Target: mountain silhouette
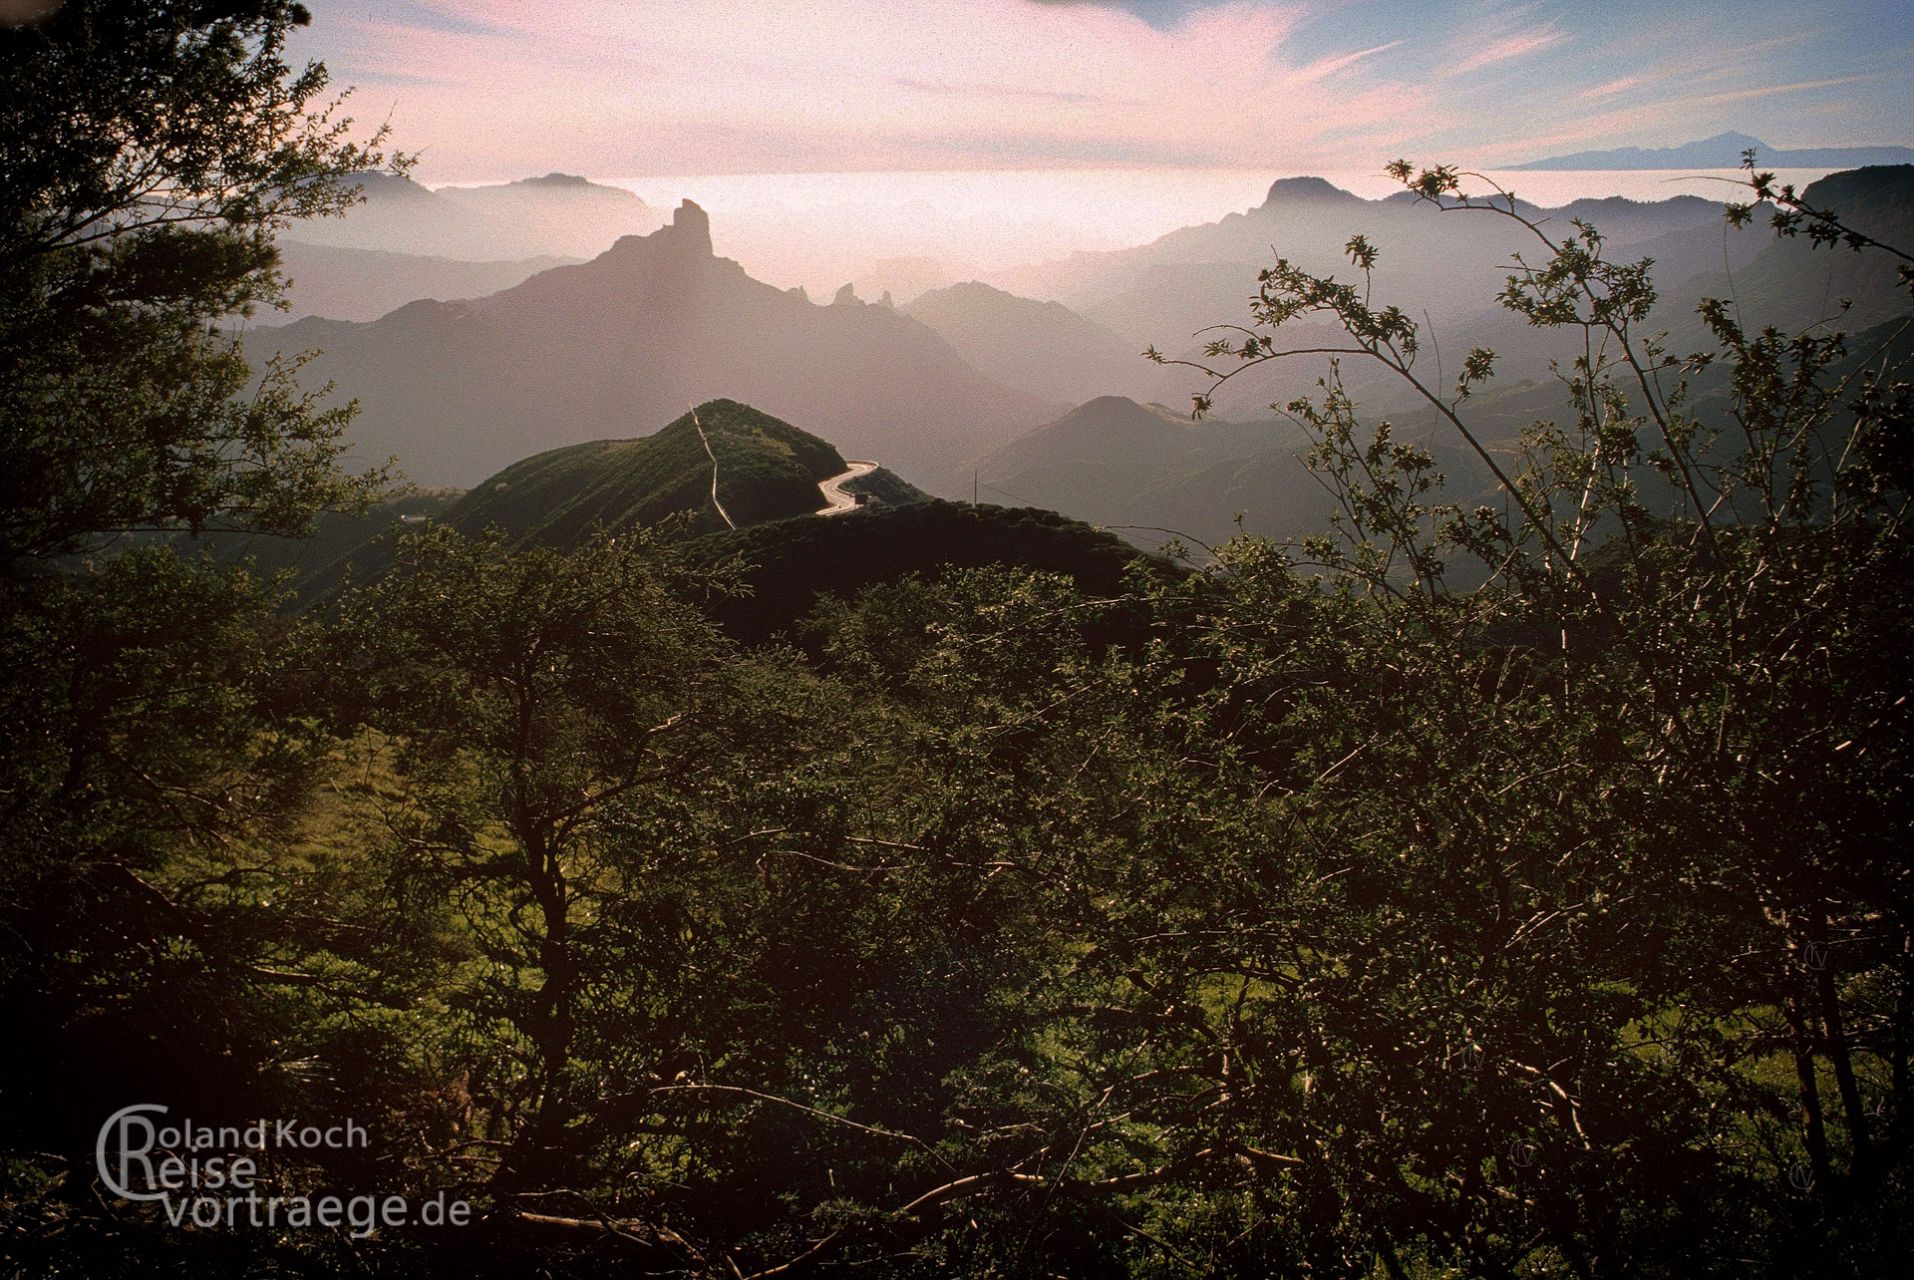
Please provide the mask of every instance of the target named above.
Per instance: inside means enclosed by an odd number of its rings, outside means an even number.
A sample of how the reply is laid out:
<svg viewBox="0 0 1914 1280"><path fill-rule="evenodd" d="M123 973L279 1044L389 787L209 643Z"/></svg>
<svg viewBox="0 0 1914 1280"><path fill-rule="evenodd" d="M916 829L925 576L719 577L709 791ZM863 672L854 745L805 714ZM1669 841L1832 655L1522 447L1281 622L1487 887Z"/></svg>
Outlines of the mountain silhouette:
<svg viewBox="0 0 1914 1280"><path fill-rule="evenodd" d="M927 292L902 308L903 313L925 324L947 341L966 361L998 381L1048 400L1074 402L1109 393L1140 393L1159 380L1157 369L1142 358L1140 346L1054 302L1035 302L974 281Z"/></svg>
<svg viewBox="0 0 1914 1280"><path fill-rule="evenodd" d="M552 173L505 184L438 188L438 196L484 216L542 252L577 257L589 257L605 250L623 235L650 233L664 221L663 215L629 190L593 183L578 175Z"/></svg>
<svg viewBox="0 0 1914 1280"><path fill-rule="evenodd" d="M312 373L362 405L351 435L362 458L397 457L409 476L426 484L470 485L515 459L562 445L631 435L635 425L674 419L692 404L724 395L749 402L780 418L819 424L853 456L878 459L908 478L945 476L953 466L1054 415L1057 405L987 379L925 326L886 306L849 302L824 307L749 277L736 262L714 257L707 215L688 200L669 224L648 236L625 236L591 262L554 268L494 295L466 302L416 301L368 324L311 319L250 335L250 352L318 350Z"/></svg>
<svg viewBox="0 0 1914 1280"><path fill-rule="evenodd" d="M575 175L555 174L492 186L427 188L406 176L366 171L350 177L359 190L360 202L341 216L306 219L287 228L281 238L299 243L478 261L512 260L538 256L587 257L601 252L623 234L644 234L658 227L664 218L631 191L592 183Z"/></svg>
<svg viewBox="0 0 1914 1280"><path fill-rule="evenodd" d="M1815 246L1807 235L1779 239L1768 233L1766 218L1756 215L1765 248L1751 260L1733 265L1732 276L1717 269L1665 290L1657 319L1688 345L1706 341L1694 311L1704 296L1732 300L1744 325L1775 325L1791 331L1822 323L1852 333L1909 313L1909 294L1898 279L1897 260L1881 250ZM1800 196L1811 208L1834 212L1850 229L1893 246L1914 245L1914 165L1870 166L1832 174L1808 185Z"/></svg>
<svg viewBox="0 0 1914 1280"><path fill-rule="evenodd" d="M484 261L305 243L282 238L277 242L282 269L290 281L288 319L316 316L346 320L373 320L415 299L469 299L506 289L541 271L567 263L568 259L548 255L514 260Z"/></svg>
<svg viewBox="0 0 1914 1280"><path fill-rule="evenodd" d="M1281 258L1316 275L1359 280L1346 251L1351 236L1362 233L1382 254L1374 278L1374 297L1415 317L1443 346L1462 339L1497 350L1505 373L1542 377L1556 352L1549 339L1497 306L1496 297L1518 253L1537 260L1549 250L1526 226L1483 209L1437 209L1404 191L1380 200L1366 200L1316 177L1275 181L1261 206L1205 224L1183 228L1131 249L1089 253L993 275L992 282L1022 296L1054 299L1139 346L1150 345L1172 357L1197 359L1213 325L1249 324L1259 273ZM1611 258L1633 259L1636 246L1652 243L1671 254L1655 278L1667 286L1696 269L1748 262L1772 237L1765 224L1724 231L1722 204L1690 195L1665 200L1582 199L1552 209L1517 198L1516 211L1541 225L1550 241L1569 237L1578 218L1599 228ZM1219 389L1214 406L1225 416L1246 417L1313 391L1323 363L1296 359L1266 366ZM1393 377L1363 361L1346 361L1343 370L1348 390L1382 408L1405 402ZM1183 405L1210 381L1195 370L1170 368L1139 397ZM1294 347L1339 346L1339 331L1321 317L1302 317L1285 326L1284 337Z"/></svg>
<svg viewBox="0 0 1914 1280"><path fill-rule="evenodd" d="M1517 170L1613 170L1739 168L1744 150L1754 150L1760 167L1842 168L1914 162L1914 149L1900 146L1773 148L1755 137L1736 132L1726 132L1670 148L1628 147L1577 152L1510 166Z"/></svg>
<svg viewBox="0 0 1914 1280"><path fill-rule="evenodd" d="M1229 537L1236 512L1254 507L1254 531L1287 533L1310 527L1326 510L1326 495L1299 460L1310 444L1295 425L1279 420L1233 422L1216 419L1196 420L1160 404L1142 404L1121 396L1094 398L975 463L976 475L987 496L1053 509L1083 520L1113 526L1139 545L1156 546L1178 533L1209 543Z"/></svg>

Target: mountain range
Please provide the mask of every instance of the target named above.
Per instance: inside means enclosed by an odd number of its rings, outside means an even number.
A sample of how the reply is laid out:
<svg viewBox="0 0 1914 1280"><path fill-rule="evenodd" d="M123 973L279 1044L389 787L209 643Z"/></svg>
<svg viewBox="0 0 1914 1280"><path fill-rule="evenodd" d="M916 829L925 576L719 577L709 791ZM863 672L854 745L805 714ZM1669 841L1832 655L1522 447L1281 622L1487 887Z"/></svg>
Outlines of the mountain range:
<svg viewBox="0 0 1914 1280"><path fill-rule="evenodd" d="M1812 326L1832 326L1853 333L1908 314L1910 298L1889 261L1880 250L1856 251L1845 246L1817 247L1807 235L1770 239L1759 254L1724 271L1720 263L1665 289L1656 319L1689 349L1705 339L1694 310L1706 296L1730 300L1745 323L1776 326L1788 332ZM1805 187L1800 197L1813 208L1835 211L1851 229L1890 245L1914 245L1914 164L1865 167L1831 174Z"/></svg>
<svg viewBox="0 0 1914 1280"><path fill-rule="evenodd" d="M1196 358L1213 325L1249 323L1259 273L1280 257L1316 274L1349 279L1353 274L1345 248L1352 234L1363 233L1382 253L1374 280L1375 295L1423 321L1437 342L1491 346L1527 375L1545 374L1548 361L1531 329L1496 304L1496 296L1518 252L1533 258L1545 249L1531 230L1486 210L1439 210L1405 192L1379 200L1364 199L1317 177L1275 181L1261 205L1214 222L1183 228L1131 249L1086 253L995 275L991 282L1017 295L1057 300L1141 348L1147 344L1175 357ZM1664 200L1582 199L1552 209L1518 199L1515 208L1552 238L1570 234L1577 219L1599 226L1615 256L1634 257L1643 246L1670 252L1657 280L1671 284L1693 271L1752 261L1773 238L1764 220L1739 230L1725 227L1721 204L1691 195ZM1215 406L1224 415L1244 417L1312 390L1321 362L1305 361L1264 367L1257 376L1221 388ZM1134 398L1182 405L1208 381L1194 369L1166 368ZM1297 346L1333 345L1334 332L1325 321L1305 317L1291 323L1287 332ZM1391 381L1356 363L1344 368L1352 390L1365 397L1393 393Z"/></svg>
<svg viewBox="0 0 1914 1280"><path fill-rule="evenodd" d="M1255 422L1190 421L1185 414L1108 396L1082 405L980 460L974 468L984 495L1056 510L1120 534L1136 545L1154 549L1173 539L1213 545L1241 531L1281 539L1324 531L1335 508L1332 496L1305 461L1313 443L1299 426L1286 420ZM1389 423L1392 439L1426 447L1444 480L1443 499L1465 506L1503 503L1489 470L1433 409L1426 406L1363 416L1368 424ZM1524 429L1537 422L1562 422L1569 411L1564 385L1554 379L1496 380L1471 398L1464 416L1492 455L1513 456ZM1899 315L1869 327L1853 326L1845 357L1832 370L1837 381L1870 362L1889 369L1908 359L1914 344L1904 294ZM1701 421L1724 422L1736 409L1731 369L1721 361L1688 374L1685 410ZM1639 494L1651 510L1664 498L1652 473L1637 478ZM1718 448L1731 451L1736 435L1728 431Z"/></svg>
<svg viewBox="0 0 1914 1280"><path fill-rule="evenodd" d="M468 301L415 301L367 323L311 319L249 335L255 349L323 350L314 369L362 402L354 434L364 455L395 453L415 479L473 490L427 510L471 531L496 523L519 537L577 536L585 526L693 510L693 525L717 533L712 511L697 508L712 461L687 425L686 404L716 402L715 454L752 442L722 473L763 481L735 504L739 524L802 514L816 504L815 482L850 456L882 460L893 499L924 489L1047 508L1117 529L1145 547L1178 533L1212 543L1242 527L1279 537L1319 528L1329 512L1324 492L1301 461L1309 442L1266 406L1311 390L1321 359L1266 365L1234 383L1217 419L1193 424L1182 407L1205 380L1193 371L1149 365L1118 324L1196 327L1246 303L1259 269L1277 253L1347 279L1341 244L1356 230L1374 235L1384 254L1376 295L1418 314L1431 336L1418 370L1440 385L1451 334L1498 351L1497 373L1471 403L1495 439L1510 444L1525 424L1562 411L1548 361L1570 358L1562 332L1535 328L1493 304L1511 254L1544 252L1532 233L1510 220L1393 197L1371 202L1314 179L1278 181L1260 207L1113 254L1082 255L1033 271L1033 287L1075 287L1084 310L974 281L933 290L903 307L861 301L848 286L826 305L758 281L712 251L708 218L688 201L664 228ZM1550 237L1582 218L1603 230L1611 259L1652 258L1662 296L1653 320L1676 352L1709 346L1695 310L1704 296L1731 300L1746 321L1797 329L1830 319L1852 332L1907 314L1906 296L1880 257L1773 235L1763 209L1746 229L1728 228L1712 201L1683 196L1670 201L1583 200L1555 209L1519 206ZM1914 166L1881 166L1835 174L1806 188L1804 198L1887 243L1914 243ZM1370 417L1392 416L1399 437L1428 442L1458 493L1481 493L1482 470L1393 379L1363 361L1345 361L1343 377ZM779 425L729 433L726 414L748 401ZM786 422L814 423L834 445L807 446ZM1317 333L1304 323L1287 331L1305 347Z"/></svg>
<svg viewBox="0 0 1914 1280"><path fill-rule="evenodd" d="M1757 164L1764 168L1841 168L1914 163L1914 149L1900 146L1774 148L1754 137L1736 132L1728 132L1668 148L1628 147L1577 152L1513 165L1511 169L1536 171L1702 169L1739 168L1744 151L1755 150Z"/></svg>
<svg viewBox="0 0 1914 1280"><path fill-rule="evenodd" d="M543 255L586 258L602 251L622 235L647 233L662 224L663 216L630 191L559 173L487 186L428 188L403 175L367 171L351 177L358 190L358 203L342 215L307 219L292 226L282 238L302 243L480 261L508 260Z"/></svg>
<svg viewBox="0 0 1914 1280"><path fill-rule="evenodd" d="M901 310L937 333L972 365L1010 386L1048 400L1074 403L1107 394L1145 394L1162 380L1158 369L1142 358L1141 346L1053 301L1039 302L974 281L925 292Z"/></svg>
<svg viewBox="0 0 1914 1280"><path fill-rule="evenodd" d="M1334 500L1304 461L1312 442L1299 426L1282 418L1243 422L1197 420L1165 406L1111 396L1093 399L976 463L979 488L988 497L1056 510L1119 534L1135 545L1155 549L1173 540L1212 547L1243 531L1284 539L1325 528ZM1395 436L1431 446L1441 466L1464 492L1480 487L1483 472L1473 457L1448 444L1426 415L1410 414Z"/></svg>
<svg viewBox="0 0 1914 1280"><path fill-rule="evenodd" d="M320 316L344 320L372 320L414 300L474 298L506 289L540 271L601 253L622 235L652 232L664 219L632 192L559 173L491 186L429 189L401 175L372 172L353 175L360 202L343 215L302 220L277 236L282 268L291 281L288 317Z"/></svg>
<svg viewBox="0 0 1914 1280"><path fill-rule="evenodd" d="M504 290L539 272L575 260L549 255L512 260L483 261L306 243L282 238L278 242L281 268L290 281L288 319L316 316L344 320L373 320L417 299L455 299L476 297Z"/></svg>
<svg viewBox="0 0 1914 1280"><path fill-rule="evenodd" d="M408 475L425 484L466 486L524 456L565 444L629 436L640 424L675 419L687 405L721 396L748 401L783 419L826 424L833 440L857 456L878 458L908 478L935 477L1056 415L1063 405L1004 385L977 371L931 329L894 309L844 296L826 306L753 279L732 261L714 256L706 213L688 200L666 226L647 236L625 236L591 261L543 271L506 290L471 301L416 301L369 323L309 319L248 334L251 352L317 350L312 375L349 391L362 408L352 434L362 457L396 456Z"/></svg>

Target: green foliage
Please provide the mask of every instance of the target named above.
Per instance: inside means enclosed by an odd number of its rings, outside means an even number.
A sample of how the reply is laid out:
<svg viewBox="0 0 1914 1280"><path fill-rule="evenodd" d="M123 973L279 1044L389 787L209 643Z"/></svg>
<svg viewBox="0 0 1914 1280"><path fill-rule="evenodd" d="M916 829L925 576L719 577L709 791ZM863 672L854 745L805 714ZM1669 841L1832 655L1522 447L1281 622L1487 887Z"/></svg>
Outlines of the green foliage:
<svg viewBox="0 0 1914 1280"><path fill-rule="evenodd" d="M823 505L818 483L847 469L834 447L799 429L734 401L716 400L696 409L712 452L708 453L689 412L649 437L566 446L519 462L480 484L444 513L445 523L474 536L495 525L519 543L574 547L598 532L613 533L659 523L672 515L689 514L694 529L709 532L727 527L710 502L715 455L719 498L734 521L746 525L813 512Z"/></svg>
<svg viewBox="0 0 1914 1280"><path fill-rule="evenodd" d="M1092 596L1117 592L1138 552L1111 535L1048 511L977 506L931 500L900 505L877 505L843 517L786 522L698 539L685 549L689 563L709 569L728 564L739 565L744 591L712 601L712 616L734 636L756 642L785 631L804 618L823 596L847 597L864 588L914 574L934 575L947 568L979 567L1006 562L1066 575Z"/></svg>
<svg viewBox="0 0 1914 1280"><path fill-rule="evenodd" d="M213 1118L295 1108L323 1088L289 1046L338 1048L380 1098L379 1072L328 1020L318 990L366 1001L393 983L331 982L300 964L343 916L304 910L323 875L309 864L266 870L290 850L326 740L301 700L306 629L277 617L278 592L247 571L178 556L151 535L225 528L303 533L318 507L359 505L378 482L339 471L346 411L323 411L296 385L296 361L253 372L224 326L279 293L270 233L285 219L343 209L348 172L382 161L318 107L324 70L292 71L281 57L287 33L306 13L294 3L113 5L75 1L39 24L0 31L0 426L8 464L0 490L0 614L8 673L0 754L0 879L6 884L0 1010L12 1038L35 1051L10 1055L4 1078L8 1251L31 1274L109 1274L196 1252L193 1241L96 1249L65 1234L66 1216L97 1203L85 1172L100 1118L133 1099L164 1095Z"/></svg>
<svg viewBox="0 0 1914 1280"><path fill-rule="evenodd" d="M637 542L588 548L568 556L540 549L513 556L498 537L476 542L441 528L404 541L396 571L348 607L342 626L370 724L396 737L396 766L416 784L408 806L391 816L396 875L420 894L446 896L468 925L491 971L461 1003L478 1028L501 1022L518 1032L510 1053L473 1069L468 1089L502 1115L520 1117L500 1175L522 1180L550 1177L561 1130L577 1115L570 1072L584 990L601 977L580 958L594 943L573 935L597 909L593 901L634 872L601 850L603 811L687 763L672 763L671 739L698 737L693 724L715 666L716 641L690 609L672 598Z"/></svg>
<svg viewBox="0 0 1914 1280"><path fill-rule="evenodd" d="M304 8L291 3L112 5L75 1L41 25L9 30L0 39L0 264L0 343L6 370L0 389L7 458L0 564L17 574L22 560L83 550L109 535L145 529L238 527L303 532L315 508L359 502L370 482L342 478L337 465L349 409L324 410L296 385L297 361L273 362L247 395L253 375L223 322L279 297L272 232L290 218L336 212L351 202L345 174L383 162L376 146L349 141L349 123L313 109L327 82L322 67L294 73L281 57L287 31L307 20Z"/></svg>
<svg viewBox="0 0 1914 1280"><path fill-rule="evenodd" d="M1268 1042L1298 1055L1255 1065L1255 1045L1239 1047L1248 1075L1306 1084L1269 1119L1324 1125L1268 1146L1300 1154L1325 1216L1298 1205L1302 1258L1319 1248L1412 1272L1415 1258L1480 1274L1695 1274L1736 1248L1785 1275L1887 1265L1906 1200L1903 1028L1908 900L1889 834L1904 823L1905 666L1877 662L1907 619L1903 396L1877 365L1849 362L1840 337L1744 332L1728 307L1703 306L1718 352L1678 359L1637 329L1655 299L1643 266L1605 262L1598 232L1581 226L1535 266L1518 260L1502 300L1535 325L1569 331L1580 352L1562 373L1572 424L1537 423L1511 457L1493 458L1462 411L1467 391L1493 368L1480 352L1451 399L1419 380L1415 326L1355 289L1280 269L1265 276L1258 326L1327 311L1351 340L1345 355L1382 362L1443 415L1502 480L1505 510L1444 505L1426 453L1391 442L1386 423L1366 438L1333 368L1321 397L1288 407L1319 439L1316 463L1342 498L1341 537L1306 541L1304 553L1337 572L1326 587L1305 587L1282 556L1252 542L1225 553L1228 593L1256 592L1211 630L1232 647L1217 665L1258 756L1282 763L1272 782L1307 894L1266 914L1266 878L1225 915L1217 947L1275 941L1277 957L1219 967L1295 995L1302 1024ZM1430 202L1467 211L1452 170L1397 174ZM1727 394L1698 402L1685 379L1719 360L1728 364ZM1233 349L1246 366L1286 354L1266 333ZM1301 607L1335 615L1293 628L1271 621ZM1455 561L1478 585L1464 595L1446 586Z"/></svg>

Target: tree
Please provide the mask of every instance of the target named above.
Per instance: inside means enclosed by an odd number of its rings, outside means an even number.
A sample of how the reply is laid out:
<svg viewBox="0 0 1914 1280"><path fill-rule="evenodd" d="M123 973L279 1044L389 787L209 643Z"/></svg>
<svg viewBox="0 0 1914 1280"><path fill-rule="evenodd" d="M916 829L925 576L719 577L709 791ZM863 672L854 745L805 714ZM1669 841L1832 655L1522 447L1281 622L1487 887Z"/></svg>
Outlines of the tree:
<svg viewBox="0 0 1914 1280"><path fill-rule="evenodd" d="M1283 357L1282 324L1325 315L1347 336L1340 356L1388 368L1475 452L1498 486L1493 506L1446 505L1426 452L1364 428L1333 364L1318 396L1286 407L1318 439L1317 463L1341 497L1340 537L1311 539L1288 555L1248 542L1225 551L1223 616L1212 625L1231 735L1277 766L1267 787L1307 845L1286 855L1316 888L1265 913L1266 885L1217 907L1232 928L1214 967L1272 983L1273 1032L1246 1061L1264 1085L1307 1084L1266 1115L1308 1167L1323 1162L1299 1221L1321 1233L1297 1246L1324 1266L1463 1264L1478 1274L1706 1271L1741 1238L1780 1275L1888 1265L1907 1206L1910 884L1894 846L1907 812L1908 672L1893 637L1909 625L1904 325L1862 336L1748 330L1728 305L1701 307L1716 349L1677 356L1646 328L1655 294L1645 264L1608 262L1596 227L1554 239L1505 197L1461 198L1462 174L1401 164L1393 171L1440 215L1515 217L1537 237L1537 260L1517 259L1501 300L1532 324L1572 338L1561 372L1568 420L1530 426L1514 449L1494 448L1472 400L1494 371L1493 353L1473 350L1452 387L1424 379L1417 322L1374 299L1380 251L1359 235L1347 245L1356 281L1316 277L1280 260L1263 274L1251 324L1209 347L1216 381ZM1875 248L1754 174L1755 193L1779 199L1783 231L1813 222L1823 243ZM1285 613L1334 607L1334 621L1300 652ZM1241 950L1263 936L1287 948L1255 968ZM1318 587L1296 575L1313 562L1333 575Z"/></svg>
<svg viewBox="0 0 1914 1280"><path fill-rule="evenodd" d="M9 1237L46 1273L108 1273L121 1246L67 1230L75 1216L97 1223L89 1144L103 1114L154 1093L199 1104L203 1115L280 1111L308 1085L282 1056L287 1043L322 1035L324 980L287 964L333 928L302 893L293 826L325 741L319 720L298 699L306 628L276 617L273 585L174 553L168 535L228 527L297 534L319 508L360 503L379 481L341 470L348 409L325 410L298 388L292 363L251 371L230 325L280 292L272 234L290 218L337 212L351 202L350 172L383 163L378 136L361 145L321 102L324 68L291 69L282 58L287 31L308 20L303 6L274 0L123 5L71 0L39 24L0 30L0 437L8 462L0 487L0 617L10 678L0 702L0 874L5 880L0 996L10 1034L36 1051L9 1056L4 1089L18 1104L4 1126Z"/></svg>
<svg viewBox="0 0 1914 1280"><path fill-rule="evenodd" d="M283 0L174 0L134 6L73 0L43 23L0 31L0 370L0 408L9 463L0 500L0 566L11 579L27 563L96 546L101 538L138 531L232 527L298 534L316 509L356 502L370 492L370 480L346 478L338 468L349 410L323 409L296 385L296 362L275 363L256 380L226 324L281 295L272 235L290 219L339 213L355 199L349 174L386 163L379 132L362 144L320 99L328 77L316 63L295 72L282 58L287 32L309 20L304 6Z"/></svg>

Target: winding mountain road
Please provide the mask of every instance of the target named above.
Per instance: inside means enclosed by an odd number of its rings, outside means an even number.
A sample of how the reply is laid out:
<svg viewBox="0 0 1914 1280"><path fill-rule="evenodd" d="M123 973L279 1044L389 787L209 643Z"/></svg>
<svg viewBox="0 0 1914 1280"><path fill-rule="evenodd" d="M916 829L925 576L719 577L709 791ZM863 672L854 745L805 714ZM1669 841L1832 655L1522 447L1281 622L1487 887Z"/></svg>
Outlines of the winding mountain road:
<svg viewBox="0 0 1914 1280"><path fill-rule="evenodd" d="M820 482L819 488L828 505L813 513L820 516L832 516L856 509L855 496L847 492L843 487L846 483L869 474L877 468L878 463L867 461L848 461L849 470Z"/></svg>
<svg viewBox="0 0 1914 1280"><path fill-rule="evenodd" d="M848 461L848 470L819 482L818 487L827 505L813 513L820 516L832 516L857 509L856 496L843 489L845 484L869 474L877 469L878 464L870 461ZM716 457L694 406L689 412L705 451L712 464L711 503L729 528L735 530L737 526L718 498L718 469Z"/></svg>
<svg viewBox="0 0 1914 1280"><path fill-rule="evenodd" d="M718 514L723 518L728 527L734 530L738 527L726 511L718 497L718 473L716 459L697 414L694 406L691 410L691 416L705 450L712 464L711 501Z"/></svg>

